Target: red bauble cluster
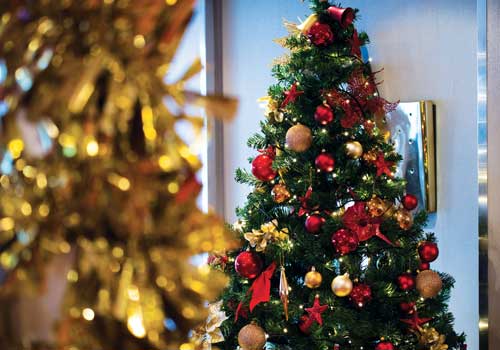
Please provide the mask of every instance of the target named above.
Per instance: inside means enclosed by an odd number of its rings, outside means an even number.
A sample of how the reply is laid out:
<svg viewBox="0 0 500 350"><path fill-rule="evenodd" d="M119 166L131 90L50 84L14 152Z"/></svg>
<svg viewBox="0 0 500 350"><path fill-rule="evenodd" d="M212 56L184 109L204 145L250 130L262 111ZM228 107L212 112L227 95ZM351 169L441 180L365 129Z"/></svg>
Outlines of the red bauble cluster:
<svg viewBox="0 0 500 350"><path fill-rule="evenodd" d="M277 172L272 168L273 161L273 157L266 154L261 154L256 157L252 162L252 174L258 179L262 181L269 181L273 179L277 176Z"/></svg>
<svg viewBox="0 0 500 350"><path fill-rule="evenodd" d="M415 279L413 275L409 273L405 273L399 276L398 276L397 280L399 288L403 290L403 291L407 291L411 290L415 288Z"/></svg>
<svg viewBox="0 0 500 350"><path fill-rule="evenodd" d="M405 195L404 195L401 201L403 206L406 210L411 210L415 209L418 205L418 201L417 197L411 194L407 194Z"/></svg>
<svg viewBox="0 0 500 350"><path fill-rule="evenodd" d="M439 254L439 250L437 244L433 242L427 242L427 241L421 243L418 248L418 253L422 262L427 263L428 263L432 262L436 260Z"/></svg>
<svg viewBox="0 0 500 350"><path fill-rule="evenodd" d="M334 169L335 161L332 155L327 153L323 153L319 155L318 155L315 160L315 164L316 168L323 172L331 173Z"/></svg>
<svg viewBox="0 0 500 350"><path fill-rule="evenodd" d="M313 44L319 47L324 47L328 46L333 43L334 35L329 25L324 23L317 22L312 25L307 34L308 37Z"/></svg>
<svg viewBox="0 0 500 350"><path fill-rule="evenodd" d="M263 264L261 258L257 253L248 251L244 251L237 256L235 260L235 269L237 273L241 276L245 278L252 279L256 277L261 272Z"/></svg>
<svg viewBox="0 0 500 350"><path fill-rule="evenodd" d="M386 341L382 341L376 345L375 350L394 350L397 348L390 342Z"/></svg>
<svg viewBox="0 0 500 350"><path fill-rule="evenodd" d="M399 306L402 312L406 313L407 314L413 314L413 313L415 310L416 303L414 302L401 302Z"/></svg>
<svg viewBox="0 0 500 350"><path fill-rule="evenodd" d="M331 123L334 119L334 115L332 110L329 106L323 105L319 105L316 109L314 117L317 122L322 125L327 125Z"/></svg>
<svg viewBox="0 0 500 350"><path fill-rule="evenodd" d="M318 233L321 229L325 221L325 219L319 215L315 214L308 216L305 222L305 227L308 233L314 234Z"/></svg>
<svg viewBox="0 0 500 350"><path fill-rule="evenodd" d="M356 306L361 307L362 307L372 299L372 294L371 287L366 284L360 283L355 285L354 285L352 290L350 294L349 295L350 299Z"/></svg>
<svg viewBox="0 0 500 350"><path fill-rule="evenodd" d="M332 235L331 241L337 253L343 255L347 254L356 250L359 244L358 236L352 231L347 229L340 229Z"/></svg>

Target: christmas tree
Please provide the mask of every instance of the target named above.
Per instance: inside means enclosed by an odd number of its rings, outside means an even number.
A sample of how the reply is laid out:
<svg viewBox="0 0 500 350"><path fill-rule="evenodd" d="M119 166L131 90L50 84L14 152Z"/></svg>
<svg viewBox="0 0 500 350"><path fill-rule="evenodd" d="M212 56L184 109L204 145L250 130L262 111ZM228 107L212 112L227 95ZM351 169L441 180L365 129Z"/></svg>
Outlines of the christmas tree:
<svg viewBox="0 0 500 350"><path fill-rule="evenodd" d="M386 114L397 107L378 95L376 76L361 56L361 47L369 42L367 34L357 32L354 24L358 11L319 0L311 0L312 15L299 25L285 23L290 35L278 41L290 52L277 60L272 71L277 83L268 89L266 120L261 122L261 132L250 137L247 144L258 151L251 161L251 172L239 169L236 174L237 181L253 186L245 205L236 211L240 219L233 227L243 242L242 249L226 254L215 254L208 260L214 267L225 270L232 278L220 302L211 306L210 333L204 329L196 334L199 343L215 343L223 349L255 350L260 349L350 349L403 350L426 349L464 349L465 336L453 331L453 317L447 310L447 302L454 282L451 276L431 270L430 264L439 256L434 233L423 233L427 214L415 211L418 205L415 195L405 192L405 180L394 176L400 158L389 141L384 122Z"/></svg>

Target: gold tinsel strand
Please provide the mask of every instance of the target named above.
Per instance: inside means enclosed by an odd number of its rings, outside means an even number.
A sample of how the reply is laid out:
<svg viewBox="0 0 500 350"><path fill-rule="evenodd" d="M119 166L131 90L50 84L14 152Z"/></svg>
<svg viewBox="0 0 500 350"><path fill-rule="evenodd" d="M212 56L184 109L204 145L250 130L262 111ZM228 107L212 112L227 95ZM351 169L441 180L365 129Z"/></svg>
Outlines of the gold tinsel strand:
<svg viewBox="0 0 500 350"><path fill-rule="evenodd" d="M187 104L204 107L208 114L227 119L235 112L236 101L222 97L207 97L184 91L185 82L201 70L200 61L194 62L177 82L164 83L170 64L193 11L193 0L113 0L46 0L34 1L20 0L0 3L0 62L6 73L0 84L0 103L8 110L0 120L0 267L7 275L0 292L1 310L12 308L11 301L22 297L22 292L47 289L47 268L57 256L67 256L68 268L63 314L59 319L55 346L62 349L154 349L177 348L185 341L187 332L207 317L202 308L204 300L213 300L227 279L216 271L192 265L190 259L200 253L231 248L223 225L219 219L198 209L195 200L201 188L194 175L202 165L192 148L181 140L174 127L180 120L190 122L199 133L204 120L185 115L182 108ZM16 337L7 323L0 323L0 348L20 348L22 335ZM178 105L174 108L164 103L166 97Z"/></svg>

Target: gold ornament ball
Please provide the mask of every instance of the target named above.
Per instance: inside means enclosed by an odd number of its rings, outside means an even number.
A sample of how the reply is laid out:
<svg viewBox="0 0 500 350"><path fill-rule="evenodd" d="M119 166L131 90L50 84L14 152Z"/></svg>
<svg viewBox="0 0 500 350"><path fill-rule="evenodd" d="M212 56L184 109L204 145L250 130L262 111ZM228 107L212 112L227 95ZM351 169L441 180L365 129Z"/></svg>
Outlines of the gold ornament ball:
<svg viewBox="0 0 500 350"><path fill-rule="evenodd" d="M347 296L351 293L353 286L353 284L349 277L350 276L346 273L347 274L337 276L333 279L331 284L331 288L334 294L339 297L343 297Z"/></svg>
<svg viewBox="0 0 500 350"><path fill-rule="evenodd" d="M374 217L379 217L381 216L388 210L389 206L385 201L378 197L373 197L367 204L370 215Z"/></svg>
<svg viewBox="0 0 500 350"><path fill-rule="evenodd" d="M421 272L417 275L416 282L416 288L420 294L424 298L432 298L438 295L442 288L442 281L438 273L434 271L430 270L426 270Z"/></svg>
<svg viewBox="0 0 500 350"><path fill-rule="evenodd" d="M282 203L288 200L291 196L291 195L287 188L284 184L276 184L273 188L271 192L273 198L276 203Z"/></svg>
<svg viewBox="0 0 500 350"><path fill-rule="evenodd" d="M262 350L266 342L266 332L256 324L252 323L245 326L239 331L238 336L238 342L240 347L244 350Z"/></svg>
<svg viewBox="0 0 500 350"><path fill-rule="evenodd" d="M313 289L317 288L321 285L322 281L322 275L318 272L316 271L314 267L307 273L306 274L304 279L306 287Z"/></svg>
<svg viewBox="0 0 500 350"><path fill-rule="evenodd" d="M312 134L310 129L306 126L299 124L288 129L286 136L286 142L288 149L297 152L303 152L307 151L310 147L312 142Z"/></svg>
<svg viewBox="0 0 500 350"><path fill-rule="evenodd" d="M363 154L363 149L362 144L357 141L350 141L345 144L346 154L351 158L356 159L360 158Z"/></svg>
<svg viewBox="0 0 500 350"><path fill-rule="evenodd" d="M399 225L401 229L406 230L408 230L413 224L413 218L411 214L408 210L404 209L398 209L395 214L395 218Z"/></svg>

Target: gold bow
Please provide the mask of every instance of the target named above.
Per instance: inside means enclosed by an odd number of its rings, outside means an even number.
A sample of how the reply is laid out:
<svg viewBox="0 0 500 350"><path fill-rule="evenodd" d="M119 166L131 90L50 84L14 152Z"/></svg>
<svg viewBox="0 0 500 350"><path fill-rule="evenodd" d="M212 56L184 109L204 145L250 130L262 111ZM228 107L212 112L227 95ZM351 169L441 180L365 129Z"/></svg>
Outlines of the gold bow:
<svg viewBox="0 0 500 350"><path fill-rule="evenodd" d="M218 302L210 304L208 308L209 314L205 324L199 327L194 331L191 339L195 344L197 349L201 349L208 350L212 348L211 344L218 343L224 341L224 337L220 328L223 322L229 318L222 309L221 311L222 300L218 301Z"/></svg>
<svg viewBox="0 0 500 350"><path fill-rule="evenodd" d="M283 112L279 110L279 103L275 100L273 99L269 96L265 96L260 98L256 101L258 102L260 107L264 109L264 113L268 119L272 121L279 122L278 123L283 121L284 117L284 113Z"/></svg>
<svg viewBox="0 0 500 350"><path fill-rule="evenodd" d="M449 345L445 344L446 337L438 332L433 328L425 327L427 328L419 328L419 343L426 347L430 350L447 350Z"/></svg>
<svg viewBox="0 0 500 350"><path fill-rule="evenodd" d="M245 240L249 241L250 245L256 249L256 251L260 252L265 250L269 241L287 241L289 237L288 234L289 232L287 228L281 229L283 230L278 230L278 221L275 219L271 221L260 226L260 230L253 229L252 232L248 232L244 234Z"/></svg>

